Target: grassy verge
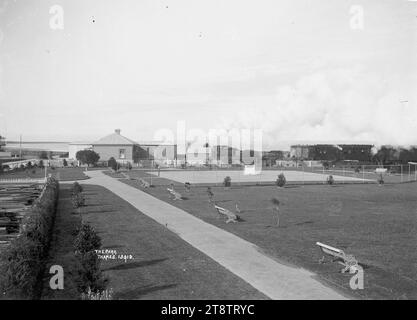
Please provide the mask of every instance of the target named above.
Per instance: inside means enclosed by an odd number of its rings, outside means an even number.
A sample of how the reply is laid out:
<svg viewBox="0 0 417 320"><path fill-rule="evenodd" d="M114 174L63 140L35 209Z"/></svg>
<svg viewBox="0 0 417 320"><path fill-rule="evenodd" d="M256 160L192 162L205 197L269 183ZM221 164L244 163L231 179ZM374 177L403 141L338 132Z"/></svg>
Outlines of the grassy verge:
<svg viewBox="0 0 417 320"><path fill-rule="evenodd" d="M76 229L80 226L81 220L80 216L76 214L72 214L73 210L71 199L70 185L61 184L60 197L58 204L55 223L46 271L43 282L43 294L42 299L64 299L66 300L79 299L80 296L77 290L77 261L74 255L74 242ZM59 265L63 267L64 271L64 290L52 290L49 285L50 276L49 269L53 265Z"/></svg>
<svg viewBox="0 0 417 320"><path fill-rule="evenodd" d="M143 190L182 209L203 220L217 226L257 245L266 253L277 260L303 267L318 274L320 278L328 284L343 289L347 294L366 299L417 299L417 270L415 266L417 255L415 248L417 229L416 215L417 201L415 194L416 184L408 184L379 186L375 185L315 186L289 186L285 188L278 188L271 186L233 187L227 191L220 187L212 187L215 201L220 205L234 211L237 203L241 211L240 215L245 221L234 224L227 224L219 218L213 206L209 204L206 188L194 187L188 194L182 185L177 185L176 190L188 199L181 201L171 201L165 185ZM341 266L336 263L319 264L318 260L323 256L315 243L318 241L334 246L356 256L364 268L365 289L352 291L349 286L350 274L340 274ZM273 206L270 201L274 196L280 200L281 226L276 228ZM121 181L140 189L136 181L125 179Z"/></svg>
<svg viewBox="0 0 417 320"><path fill-rule="evenodd" d="M82 216L83 220L95 228L102 240L102 249L116 250L118 254L132 255L133 259L129 260L118 259L114 260L103 260L102 267L110 281L107 287L113 289L115 299L266 299L267 297L205 255L188 244L172 232L141 213L129 204L106 189L98 186L84 185L84 193L86 197L86 205L83 209Z"/></svg>

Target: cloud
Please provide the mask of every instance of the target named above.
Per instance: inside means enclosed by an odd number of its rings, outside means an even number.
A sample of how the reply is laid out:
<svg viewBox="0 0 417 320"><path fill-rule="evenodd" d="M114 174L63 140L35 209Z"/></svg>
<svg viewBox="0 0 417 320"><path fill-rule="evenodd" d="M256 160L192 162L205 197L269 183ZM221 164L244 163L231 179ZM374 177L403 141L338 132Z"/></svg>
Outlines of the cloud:
<svg viewBox="0 0 417 320"><path fill-rule="evenodd" d="M240 102L239 107L234 107L232 112L238 114L231 120L224 117L222 125L226 127L251 127L263 129L265 146L274 147L281 141L343 142L371 142L377 145L385 144L404 145L417 144L417 138L414 131L417 126L417 108L413 107L417 101L416 95L404 97L404 93L395 86L395 80L389 84L382 81L381 77L367 72L363 68L356 67L352 68L341 68L319 71L302 76L292 84L281 85L276 88L275 95L254 97ZM399 102L405 98L409 103Z"/></svg>

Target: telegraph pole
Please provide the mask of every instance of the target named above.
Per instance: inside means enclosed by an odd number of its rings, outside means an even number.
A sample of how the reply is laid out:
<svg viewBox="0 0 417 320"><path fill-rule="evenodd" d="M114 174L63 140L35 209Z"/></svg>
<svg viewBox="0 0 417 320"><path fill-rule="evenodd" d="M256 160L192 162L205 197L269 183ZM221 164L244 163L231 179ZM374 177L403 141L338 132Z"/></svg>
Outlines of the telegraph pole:
<svg viewBox="0 0 417 320"><path fill-rule="evenodd" d="M20 133L20 137L19 148L20 146L19 158L20 162L22 159L22 136Z"/></svg>

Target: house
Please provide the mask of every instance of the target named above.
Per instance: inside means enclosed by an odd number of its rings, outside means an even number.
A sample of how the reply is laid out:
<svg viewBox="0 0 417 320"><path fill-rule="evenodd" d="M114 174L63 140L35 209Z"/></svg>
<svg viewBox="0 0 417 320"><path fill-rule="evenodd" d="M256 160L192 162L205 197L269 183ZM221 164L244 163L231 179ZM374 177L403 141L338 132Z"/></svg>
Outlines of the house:
<svg viewBox="0 0 417 320"><path fill-rule="evenodd" d="M4 147L6 146L6 139L0 135L0 164L1 164L5 162L13 160L11 152L6 151Z"/></svg>
<svg viewBox="0 0 417 320"><path fill-rule="evenodd" d="M291 153L291 158L298 160L306 160L329 161L341 161L343 160L368 162L371 161L372 155L372 151L373 145L367 144L316 144L312 145L292 145L290 155Z"/></svg>
<svg viewBox="0 0 417 320"><path fill-rule="evenodd" d="M212 163L217 165L220 166L224 165L241 164L241 153L239 149L230 147L228 146L221 145L217 145L212 148L211 153L211 157Z"/></svg>
<svg viewBox="0 0 417 320"><path fill-rule="evenodd" d="M100 139L92 143L92 150L99 154L100 158L100 162L104 162L108 160L113 157L117 162L124 164L131 163L129 164L137 163L139 157L141 153L143 154L144 150L140 148L138 143L128 138L121 135L121 130L116 128L115 132Z"/></svg>
<svg viewBox="0 0 417 320"><path fill-rule="evenodd" d="M177 163L177 146L172 143L168 143L161 141L139 141L140 150L137 159L139 164L145 164L151 161L156 164L163 165L175 166Z"/></svg>

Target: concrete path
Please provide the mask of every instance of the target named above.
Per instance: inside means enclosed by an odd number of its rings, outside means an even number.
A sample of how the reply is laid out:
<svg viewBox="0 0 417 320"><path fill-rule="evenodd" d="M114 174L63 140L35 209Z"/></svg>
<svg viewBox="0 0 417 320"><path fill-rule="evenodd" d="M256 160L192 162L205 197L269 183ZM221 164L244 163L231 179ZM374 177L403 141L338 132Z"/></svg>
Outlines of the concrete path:
<svg viewBox="0 0 417 320"><path fill-rule="evenodd" d="M79 183L100 185L111 191L132 205L144 214L163 225L193 246L223 266L272 299L347 299L344 296L314 279L315 274L305 270L281 264L260 252L257 246L230 233L205 222L182 210L135 188L121 182L104 174L100 171L89 171L85 173L92 178Z"/></svg>

